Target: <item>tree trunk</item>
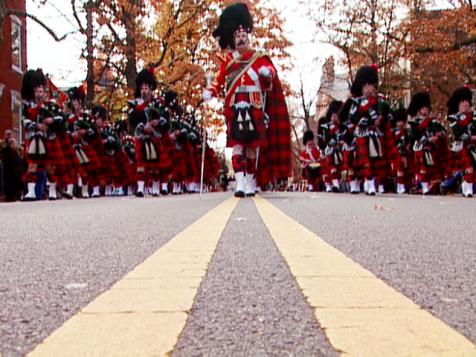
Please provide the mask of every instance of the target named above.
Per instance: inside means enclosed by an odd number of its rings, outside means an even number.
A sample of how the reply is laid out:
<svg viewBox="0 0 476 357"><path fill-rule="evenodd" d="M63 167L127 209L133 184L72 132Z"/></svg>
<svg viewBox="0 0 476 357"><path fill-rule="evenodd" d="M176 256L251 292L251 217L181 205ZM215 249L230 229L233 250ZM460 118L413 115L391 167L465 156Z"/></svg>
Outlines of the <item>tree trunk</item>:
<svg viewBox="0 0 476 357"><path fill-rule="evenodd" d="M87 79L86 77L87 85L87 95L86 100L88 107L93 103L95 94L94 61L93 31L93 4L91 0L86 4L86 15L87 25L86 29L87 55L86 59L87 61Z"/></svg>
<svg viewBox="0 0 476 357"><path fill-rule="evenodd" d="M134 90L135 86L136 78L137 74L136 61L136 19L134 15L130 13L124 22L126 26L126 41L127 45L126 50L126 63L125 74L127 83L127 87L131 90Z"/></svg>

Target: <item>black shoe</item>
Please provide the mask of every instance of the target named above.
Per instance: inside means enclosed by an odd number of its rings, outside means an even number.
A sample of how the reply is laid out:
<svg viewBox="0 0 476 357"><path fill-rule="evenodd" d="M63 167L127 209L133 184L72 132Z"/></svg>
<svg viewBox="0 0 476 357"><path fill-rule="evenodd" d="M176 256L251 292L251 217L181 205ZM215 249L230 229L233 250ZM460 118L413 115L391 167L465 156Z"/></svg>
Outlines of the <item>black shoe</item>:
<svg viewBox="0 0 476 357"><path fill-rule="evenodd" d="M236 197L240 198L244 198L245 196L245 195L244 191L236 191L234 195Z"/></svg>
<svg viewBox="0 0 476 357"><path fill-rule="evenodd" d="M35 201L38 199L31 197L23 197L22 201L25 202L30 202Z"/></svg>
<svg viewBox="0 0 476 357"><path fill-rule="evenodd" d="M248 193L247 192L246 197L255 197L255 193Z"/></svg>
<svg viewBox="0 0 476 357"><path fill-rule="evenodd" d="M340 191L338 187L333 186L332 188L332 192L335 193L339 193Z"/></svg>
<svg viewBox="0 0 476 357"><path fill-rule="evenodd" d="M161 193L161 195L168 195L169 194L168 191L163 190L159 193Z"/></svg>
<svg viewBox="0 0 476 357"><path fill-rule="evenodd" d="M142 192L136 192L135 195L136 197L143 198L144 197L144 193Z"/></svg>
<svg viewBox="0 0 476 357"><path fill-rule="evenodd" d="M66 193L64 193L63 196L64 198L69 200L73 199L73 196Z"/></svg>
<svg viewBox="0 0 476 357"><path fill-rule="evenodd" d="M48 200L51 201L55 201L58 199L54 197L48 197Z"/></svg>

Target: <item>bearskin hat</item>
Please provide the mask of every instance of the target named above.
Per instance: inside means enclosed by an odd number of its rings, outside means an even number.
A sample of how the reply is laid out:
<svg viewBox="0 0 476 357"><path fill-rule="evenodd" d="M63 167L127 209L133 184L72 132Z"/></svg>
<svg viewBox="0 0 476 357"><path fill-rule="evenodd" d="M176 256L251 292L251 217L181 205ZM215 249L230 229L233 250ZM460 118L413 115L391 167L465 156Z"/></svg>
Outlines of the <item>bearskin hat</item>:
<svg viewBox="0 0 476 357"><path fill-rule="evenodd" d="M378 87L379 80L378 75L378 69L374 66L362 66L357 72L353 83L351 87L351 92L353 96L357 97L362 96L362 89L365 84L372 84Z"/></svg>
<svg viewBox="0 0 476 357"><path fill-rule="evenodd" d="M428 92L421 92L414 94L407 110L408 114L413 117L417 114L419 110L425 107L431 108L431 100L430 96Z"/></svg>
<svg viewBox="0 0 476 357"><path fill-rule="evenodd" d="M401 107L400 107L393 112L393 117L395 122L402 121L406 122L407 120L407 111L405 108Z"/></svg>
<svg viewBox="0 0 476 357"><path fill-rule="evenodd" d="M303 136L303 144L306 145L308 141L313 141L314 139L314 135L312 131L310 130L309 130L305 132Z"/></svg>
<svg viewBox="0 0 476 357"><path fill-rule="evenodd" d="M343 102L337 100L333 100L329 105L326 115L326 120L329 121L331 120L331 116L334 114L339 114L340 111L343 105Z"/></svg>
<svg viewBox="0 0 476 357"><path fill-rule="evenodd" d="M95 105L91 110L92 115L97 118L101 118L101 119L105 120L107 116L107 111L105 107L101 105Z"/></svg>
<svg viewBox="0 0 476 357"><path fill-rule="evenodd" d="M447 103L448 110L448 114L454 114L458 113L459 109L459 104L463 101L468 101L471 106L472 102L472 92L470 88L466 86L465 86L455 90L450 98Z"/></svg>
<svg viewBox="0 0 476 357"><path fill-rule="evenodd" d="M29 101L34 99L34 88L41 86L46 86L46 78L43 73L41 69L35 70L30 70L25 73L23 77L22 84L21 92L22 98Z"/></svg>
<svg viewBox="0 0 476 357"><path fill-rule="evenodd" d="M253 27L253 21L247 5L243 3L237 3L229 6L224 9L219 19L218 27L212 33L213 37L218 38L220 47L224 49L230 48L235 50L234 37L235 32L241 27L247 32L250 33Z"/></svg>
<svg viewBox="0 0 476 357"><path fill-rule="evenodd" d="M144 69L138 73L136 79L136 84L135 97L138 98L141 96L141 87L143 83L148 84L152 91L156 89L157 87L157 81L152 69Z"/></svg>
<svg viewBox="0 0 476 357"><path fill-rule="evenodd" d="M84 90L85 89L81 86L79 87L73 87L69 89L68 89L67 93L69 98L69 103L71 103L73 99L79 100L83 105L86 97Z"/></svg>

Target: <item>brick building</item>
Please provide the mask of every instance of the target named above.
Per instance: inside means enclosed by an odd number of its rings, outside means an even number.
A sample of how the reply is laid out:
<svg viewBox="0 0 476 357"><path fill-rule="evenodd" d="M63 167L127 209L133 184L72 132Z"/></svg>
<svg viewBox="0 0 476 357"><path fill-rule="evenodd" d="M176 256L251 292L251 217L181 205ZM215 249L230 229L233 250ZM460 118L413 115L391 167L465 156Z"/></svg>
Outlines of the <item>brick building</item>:
<svg viewBox="0 0 476 357"><path fill-rule="evenodd" d="M0 42L0 138L6 129L13 129L17 139L22 140L21 123L21 86L22 76L27 67L27 60L26 39L27 35L26 28L26 17L8 16L3 20L3 25L1 29L3 36L3 41ZM26 0L5 0L5 9L17 9L22 11L26 11Z"/></svg>

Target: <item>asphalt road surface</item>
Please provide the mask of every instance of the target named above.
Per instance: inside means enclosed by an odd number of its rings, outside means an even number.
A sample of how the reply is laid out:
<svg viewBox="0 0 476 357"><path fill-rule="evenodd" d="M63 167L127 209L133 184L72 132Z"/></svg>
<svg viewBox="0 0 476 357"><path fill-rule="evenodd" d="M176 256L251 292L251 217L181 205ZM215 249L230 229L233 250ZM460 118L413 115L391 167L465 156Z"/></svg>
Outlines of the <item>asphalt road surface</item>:
<svg viewBox="0 0 476 357"><path fill-rule="evenodd" d="M261 201L249 199L235 200L228 194L189 195L139 199L135 198L106 198L86 200L0 204L0 353L1 357L22 356L49 346L55 347L42 355L61 355L63 341L80 341L83 337L69 327L82 311L127 279L127 274L145 268L139 284L157 279L147 273L162 277L172 271L181 272L200 263L206 267L174 281L171 285L187 284L190 301L168 311L186 314L184 319L166 324L171 336L150 328L142 334L140 324L134 328L134 344L156 348L149 341L161 340L165 352L178 356L333 356L343 353L358 354L367 348L354 343L359 339L369 339L372 335L351 334L336 334L308 292L295 272L300 263L292 257L306 258L305 254L294 252L292 243L285 245L279 239L291 239L300 224L308 230L311 244L321 240L330 247L329 255L359 267L394 292L382 288L382 301L394 301L394 294L400 294L429 314L428 330L448 331L456 337L446 347L432 346L430 340L419 343L433 353L476 355L476 199L386 195L374 197L318 193L266 193L261 196L272 218L280 212L289 218L289 225L283 228L283 237L277 237L258 208ZM150 256L166 251L186 266L178 270L163 265L152 271L143 267ZM341 319L352 327L353 310L347 310ZM120 355L116 342L107 344L111 355ZM218 231L217 241L208 237L221 223L225 229ZM164 353L152 353L138 347L136 355L159 355ZM382 343L381 352L389 347L376 336L372 344ZM193 251L197 245L197 251L210 252L210 260ZM348 269L340 260L334 260L336 269ZM304 242L298 249L318 249ZM181 234L195 222L196 226L188 234ZM150 315L164 313L159 305ZM178 303L179 297L171 293L170 301ZM329 288L326 293L331 299L335 290ZM78 349L77 355L91 355ZM321 276L315 270L309 277ZM149 289L141 286L138 294ZM132 335L126 328L121 333ZM100 350L92 344L91 351ZM143 326L155 326L144 321ZM392 341L398 351L398 341Z"/></svg>

